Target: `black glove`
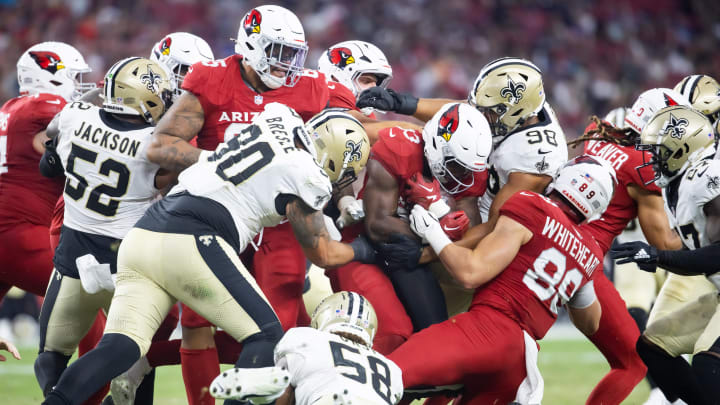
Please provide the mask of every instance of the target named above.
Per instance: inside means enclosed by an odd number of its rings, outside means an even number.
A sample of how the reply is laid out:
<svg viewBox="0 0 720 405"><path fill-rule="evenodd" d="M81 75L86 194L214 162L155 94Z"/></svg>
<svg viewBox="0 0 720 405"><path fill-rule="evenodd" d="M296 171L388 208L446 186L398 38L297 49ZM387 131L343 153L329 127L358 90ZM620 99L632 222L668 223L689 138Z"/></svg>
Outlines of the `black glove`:
<svg viewBox="0 0 720 405"><path fill-rule="evenodd" d="M623 264L633 262L635 262L641 270L649 272L655 272L658 262L658 250L644 242L636 241L621 244L611 248L610 253L611 258L618 259L617 264Z"/></svg>
<svg viewBox="0 0 720 405"><path fill-rule="evenodd" d="M381 266L387 271L391 271L405 269L413 269L417 267L422 253L422 245L419 241L401 233L392 233L389 238L389 242L378 244L378 250L381 257Z"/></svg>
<svg viewBox="0 0 720 405"><path fill-rule="evenodd" d="M397 93L394 90L376 86L362 92L359 96L356 105L359 109L370 107L383 111L390 111L405 115L413 115L417 109L419 99L413 95Z"/></svg>
<svg viewBox="0 0 720 405"><path fill-rule="evenodd" d="M352 241L350 245L353 249L354 253L354 257L353 261L357 261L368 264L374 264L376 260L377 252L373 246L370 243L363 235L360 235Z"/></svg>

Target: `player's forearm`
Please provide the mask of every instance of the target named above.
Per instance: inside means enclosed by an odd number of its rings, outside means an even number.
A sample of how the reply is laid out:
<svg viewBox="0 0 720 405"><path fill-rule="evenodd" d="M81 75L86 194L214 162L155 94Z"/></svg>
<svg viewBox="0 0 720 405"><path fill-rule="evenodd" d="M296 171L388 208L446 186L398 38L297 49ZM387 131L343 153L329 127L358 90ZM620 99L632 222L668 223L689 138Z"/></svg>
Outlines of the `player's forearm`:
<svg viewBox="0 0 720 405"><path fill-rule="evenodd" d="M716 243L694 250L658 250L658 261L657 265L669 271L677 274L690 276L695 275L710 275L720 271L720 244Z"/></svg>
<svg viewBox="0 0 720 405"><path fill-rule="evenodd" d="M424 122L429 121L440 109L444 105L448 103L464 102L464 100L440 99L430 99L420 98L418 101L417 108L413 116L414 117Z"/></svg>
<svg viewBox="0 0 720 405"><path fill-rule="evenodd" d="M181 138L174 136L161 133L154 133L152 143L148 146L147 155L148 160L159 165L161 167L170 171L179 172L197 162L202 151L201 149L196 148Z"/></svg>
<svg viewBox="0 0 720 405"><path fill-rule="evenodd" d="M453 244L449 244L439 252L438 256L447 271L465 288L471 289L483 284L487 279L483 276L486 272L481 263L474 260L472 250Z"/></svg>

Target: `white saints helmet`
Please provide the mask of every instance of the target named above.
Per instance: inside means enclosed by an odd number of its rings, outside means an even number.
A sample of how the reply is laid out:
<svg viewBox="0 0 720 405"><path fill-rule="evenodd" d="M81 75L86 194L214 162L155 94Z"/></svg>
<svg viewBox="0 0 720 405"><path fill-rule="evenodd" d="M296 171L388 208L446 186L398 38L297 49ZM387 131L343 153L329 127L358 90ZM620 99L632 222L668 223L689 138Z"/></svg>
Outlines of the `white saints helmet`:
<svg viewBox="0 0 720 405"><path fill-rule="evenodd" d="M485 170L492 147L492 132L485 116L476 109L465 103L447 103L426 124L423 129L424 152L433 176L437 179L444 190L451 194L457 194L473 186L475 177L472 172L480 172Z"/></svg>
<svg viewBox="0 0 720 405"><path fill-rule="evenodd" d="M537 115L545 103L545 96L541 72L539 68L531 62L520 58L512 58L508 57L494 60L483 67L478 76L469 95L468 102L485 114L489 121L494 136L504 137L523 125L529 118Z"/></svg>
<svg viewBox="0 0 720 405"><path fill-rule="evenodd" d="M548 187L546 194L556 191L573 207L581 214L584 222L588 222L599 219L613 197L615 184L617 183L615 171L608 162L595 156L581 155L566 163L557 173L553 181Z"/></svg>
<svg viewBox="0 0 720 405"><path fill-rule="evenodd" d="M318 330L333 333L343 333L355 336L361 339L367 346L371 347L377 328L377 317L374 309L368 300L361 295L354 292L340 291L322 300L313 313L310 326Z"/></svg>
<svg viewBox="0 0 720 405"><path fill-rule="evenodd" d="M156 124L169 105L172 97L172 86L165 71L159 64L146 58L130 57L117 62L106 73L102 97L104 101L102 108L111 113L141 116L147 122L152 125Z"/></svg>
<svg viewBox="0 0 720 405"><path fill-rule="evenodd" d="M713 77L706 75L692 75L686 77L675 86L674 90L685 96L694 108L701 112L709 118L711 122L720 121L720 85Z"/></svg>
<svg viewBox="0 0 720 405"><path fill-rule="evenodd" d="M655 113L661 109L670 106L678 105L691 106L686 97L675 91L668 88L653 88L642 93L637 99L625 117L625 125L640 134L644 127Z"/></svg>
<svg viewBox="0 0 720 405"><path fill-rule="evenodd" d="M327 109L313 117L307 122L306 129L314 143L317 153L317 160L328 175L331 183L339 189L343 188L356 180L366 164L370 153L370 142L365 130L361 123L349 114L338 109Z"/></svg>
<svg viewBox="0 0 720 405"><path fill-rule="evenodd" d="M264 5L251 10L243 17L238 32L235 49L258 75L264 84L273 90L282 86L293 87L300 79L308 49L303 28L297 16L290 11L282 7L273 5Z"/></svg>
<svg viewBox="0 0 720 405"><path fill-rule="evenodd" d="M353 92L356 97L367 87L362 85L358 80L362 75L374 75L376 79L376 85L381 87L386 88L392 78L392 69L384 53L376 46L367 42L355 40L338 43L325 50L318 60L318 70L331 79L342 84Z"/></svg>
<svg viewBox="0 0 720 405"><path fill-rule="evenodd" d="M181 87L185 75L191 65L200 62L208 62L214 60L214 55L210 47L206 41L195 35L184 32L176 32L168 35L154 45L151 52L150 59L160 64L166 71L173 81L175 96L179 96L182 92Z"/></svg>
<svg viewBox="0 0 720 405"><path fill-rule="evenodd" d="M82 94L96 87L95 83L83 83L82 74L91 72L91 69L77 49L70 45L60 42L44 42L32 46L22 54L17 63L17 74L20 93L25 94L48 93L58 95L69 101L79 99Z"/></svg>
<svg viewBox="0 0 720 405"><path fill-rule="evenodd" d="M714 152L714 130L708 118L701 112L688 106L671 106L659 110L644 127L640 137L640 143L636 145L636 149L650 152L651 159L637 168L640 175L640 168L652 165L655 175L654 179L641 179L647 184L653 182L660 187L665 187L674 179L683 174L688 167L709 154Z"/></svg>

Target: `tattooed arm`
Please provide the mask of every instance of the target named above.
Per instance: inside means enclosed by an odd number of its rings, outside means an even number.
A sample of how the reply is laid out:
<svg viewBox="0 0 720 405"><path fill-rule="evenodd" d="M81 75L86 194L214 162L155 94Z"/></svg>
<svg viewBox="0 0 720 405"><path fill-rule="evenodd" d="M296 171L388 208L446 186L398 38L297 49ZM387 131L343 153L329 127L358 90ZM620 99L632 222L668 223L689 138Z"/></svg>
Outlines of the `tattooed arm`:
<svg viewBox="0 0 720 405"><path fill-rule="evenodd" d="M198 161L201 150L187 143L198 134L204 123L204 112L201 104L197 97L187 90L162 118L158 123L153 135L152 141L147 150L147 156L150 161L159 165L163 168L178 173Z"/></svg>
<svg viewBox="0 0 720 405"><path fill-rule="evenodd" d="M286 206L286 215L293 229L296 238L299 242L307 258L316 265L322 268L326 268L340 266L351 261L355 258L355 252L351 245L335 241L331 239L325 225L324 217L322 211L317 211L308 206L301 198L293 198Z"/></svg>

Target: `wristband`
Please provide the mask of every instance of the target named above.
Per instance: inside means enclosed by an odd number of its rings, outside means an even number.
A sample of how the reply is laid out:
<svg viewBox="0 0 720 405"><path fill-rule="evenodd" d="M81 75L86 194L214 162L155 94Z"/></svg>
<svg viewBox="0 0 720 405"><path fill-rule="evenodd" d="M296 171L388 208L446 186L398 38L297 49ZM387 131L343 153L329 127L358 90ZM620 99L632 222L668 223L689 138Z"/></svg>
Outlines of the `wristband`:
<svg viewBox="0 0 720 405"><path fill-rule="evenodd" d="M452 243L449 237L446 235L441 226L438 224L427 231L424 235L428 242L435 252L439 255L442 250L448 245Z"/></svg>
<svg viewBox="0 0 720 405"><path fill-rule="evenodd" d="M434 215L439 219L443 217L449 213L451 209L449 205L441 198L439 200L430 204L427 210Z"/></svg>
<svg viewBox="0 0 720 405"><path fill-rule="evenodd" d="M356 200L353 196L347 195L340 198L337 203L337 207L340 212L342 212L348 205L352 204Z"/></svg>

